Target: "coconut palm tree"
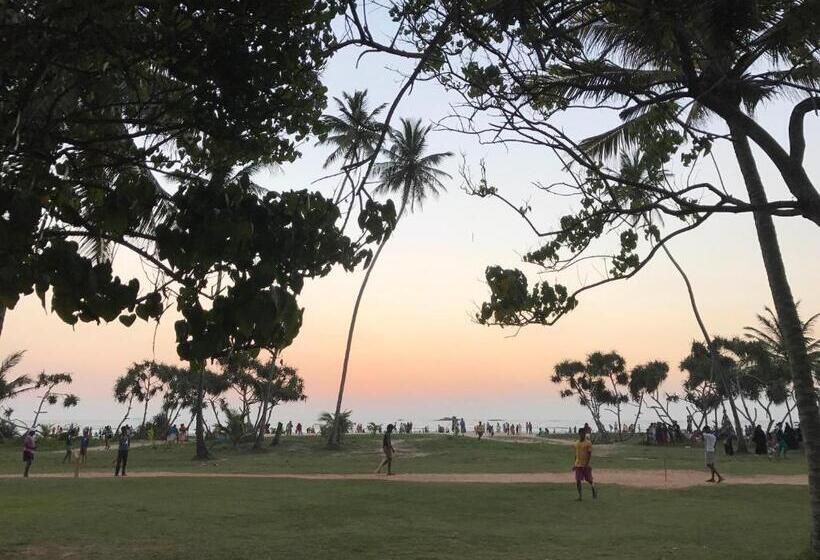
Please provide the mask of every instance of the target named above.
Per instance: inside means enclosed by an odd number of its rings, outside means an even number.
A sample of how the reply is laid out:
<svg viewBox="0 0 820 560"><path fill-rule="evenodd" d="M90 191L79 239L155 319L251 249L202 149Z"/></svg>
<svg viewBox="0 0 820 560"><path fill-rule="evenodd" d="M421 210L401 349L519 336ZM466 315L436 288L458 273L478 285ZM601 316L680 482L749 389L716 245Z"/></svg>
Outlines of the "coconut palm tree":
<svg viewBox="0 0 820 560"><path fill-rule="evenodd" d="M10 376L11 371L19 364L23 357L25 351L17 351L5 357L0 364L0 403L15 396L20 393L34 388L33 382L31 378L25 375L14 377Z"/></svg>
<svg viewBox="0 0 820 560"><path fill-rule="evenodd" d="M412 212L417 208L421 209L425 200L439 195L445 188L442 180L451 176L438 168L445 159L453 155L450 151L428 154L427 136L432 127L422 125L420 120L401 119L401 129L390 132L390 146L384 151L385 160L376 164L374 168L380 179L376 192L382 194L397 194L402 202L396 220L397 225L407 208ZM367 269L356 298L349 328L335 413L335 427L330 431L328 446L339 446L340 436L338 422L341 410L355 325L363 294L375 265L389 237L385 236L379 245Z"/></svg>
<svg viewBox="0 0 820 560"><path fill-rule="evenodd" d="M758 326L745 326L746 337L760 343L771 357L775 363L788 364L787 348L785 338L781 324L776 314L770 307L766 306L763 314L756 314ZM820 312L811 316L806 321L801 321L801 327L807 350L807 356L812 365L816 380L820 383L820 339L812 337L812 331L816 322L820 317Z"/></svg>
<svg viewBox="0 0 820 560"><path fill-rule="evenodd" d="M767 403L760 405L769 418L769 428L774 423L770 411L771 404L785 404L787 417L792 421L791 413L797 402L797 396L790 370L787 339L779 317L770 307L766 306L763 314L757 314L757 326L744 326L746 338L761 346L769 358L770 368L761 383L766 386ZM820 316L819 312L811 316L807 320L799 322L803 340L806 348L806 357L813 373L816 387L820 386L820 340L812 336L813 327ZM794 306L799 308L799 301Z"/></svg>
<svg viewBox="0 0 820 560"><path fill-rule="evenodd" d="M358 162L372 155L381 135L383 124L376 119L382 111L386 108L386 104L382 104L371 110L367 98L367 90L356 91L352 94L346 92L342 93L342 99L334 98L339 114L335 115L326 115L322 117L322 125L326 128L316 145L328 145L334 148L324 163L325 168L335 163L340 162L347 164Z"/></svg>
<svg viewBox="0 0 820 560"><path fill-rule="evenodd" d="M334 98L338 111L338 115L326 115L322 117L323 132L320 136L317 145L327 145L334 148L322 167L326 168L335 163L341 163L342 167L343 179L334 195L334 201L338 203L349 195L348 217L356 199L358 181L355 169L368 158L373 157L384 130L384 125L377 119L387 105L382 104L371 110L367 97L367 90L356 91L352 94L344 92L341 99Z"/></svg>
<svg viewBox="0 0 820 560"><path fill-rule="evenodd" d="M669 131L685 121L687 134L707 126L709 120L718 120L729 129L732 146L751 206L764 209L770 202L750 142L754 142L777 167L783 181L800 202L807 217L820 224L820 194L804 167L805 144L802 119L815 105L820 72L815 55L802 56L816 48L816 5L812 2L740 2L662 3L644 0L626 4L604 3L601 9L579 9L578 42L584 45L583 54L605 51L604 57L578 57L572 63L553 67L550 87L545 79L539 80L545 98L554 93L570 104L586 98L610 105L625 98L637 100L621 109L622 124L586 141L586 147L599 146L602 157L638 140L641 130ZM814 373L771 212L757 211L752 213L757 237L792 376L797 405L807 451L812 515L812 554L820 558L820 418ZM792 95L804 97L791 108L789 147L781 145L751 116L765 101Z"/></svg>
<svg viewBox="0 0 820 560"><path fill-rule="evenodd" d="M349 410L338 413L340 414L333 414L329 412L323 412L318 419L321 425L321 431L330 433L335 430L339 432L339 440L341 440L341 436L351 431L353 427L352 417L352 411Z"/></svg>

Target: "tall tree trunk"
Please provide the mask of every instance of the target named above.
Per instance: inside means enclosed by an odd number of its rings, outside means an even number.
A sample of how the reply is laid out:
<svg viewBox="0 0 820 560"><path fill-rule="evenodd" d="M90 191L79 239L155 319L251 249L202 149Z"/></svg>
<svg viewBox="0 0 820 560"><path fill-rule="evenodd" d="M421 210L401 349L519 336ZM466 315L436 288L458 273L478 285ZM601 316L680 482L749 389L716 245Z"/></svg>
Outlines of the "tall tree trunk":
<svg viewBox="0 0 820 560"><path fill-rule="evenodd" d="M764 212L754 212L754 221L773 300L782 331L790 366L800 422L806 449L812 517L812 553L814 558L820 558L820 418L811 365L807 352L802 326L786 273L772 216ZM762 206L767 203L767 197L747 137L732 127L733 146L746 186L750 201L753 205Z"/></svg>
<svg viewBox="0 0 820 560"><path fill-rule="evenodd" d="M727 396L732 413L738 441L738 453L748 453L747 443L743 435L742 426L734 399L734 391L719 366L718 352L713 340L706 328L695 299L693 288L688 276L666 246L662 243L662 248L667 256L681 276L686 286L694 316L707 345L710 357L710 372L712 379L719 379Z"/></svg>
<svg viewBox="0 0 820 560"><path fill-rule="evenodd" d="M265 427L269 415L268 410L268 403L270 396L270 380L266 389L266 395L261 407L260 416L258 421L256 437L253 447L255 449L260 449L262 446L264 435Z"/></svg>
<svg viewBox="0 0 820 560"><path fill-rule="evenodd" d="M127 419L130 414L134 397L133 395L129 397L126 413L117 426L115 430L115 434L120 433L120 429Z"/></svg>
<svg viewBox="0 0 820 560"><path fill-rule="evenodd" d="M192 368L199 371L199 377L197 391L195 418L196 424L196 459L208 459L209 455L207 447L205 443L204 434L204 419L203 415L204 395L204 386L205 366L203 362L191 363Z"/></svg>
<svg viewBox="0 0 820 560"><path fill-rule="evenodd" d="M0 305L0 337L2 337L2 329L3 331L4 322L6 314L6 309L4 306Z"/></svg>
<svg viewBox="0 0 820 560"><path fill-rule="evenodd" d="M146 398L144 402L144 409L142 421L141 425L141 429L145 427L146 422L147 418L147 410L148 408L149 400L146 396Z"/></svg>
<svg viewBox="0 0 820 560"><path fill-rule="evenodd" d="M390 235L383 238L376 251L369 265L359 289L355 302L348 333L339 390L336 405L333 425L328 438L328 447L338 447L341 442L339 421L342 405L348 369L349 360L356 321L364 291L368 283L371 274L382 251L387 242L394 232L406 208L406 200L402 205L399 213L396 219L396 224Z"/></svg>

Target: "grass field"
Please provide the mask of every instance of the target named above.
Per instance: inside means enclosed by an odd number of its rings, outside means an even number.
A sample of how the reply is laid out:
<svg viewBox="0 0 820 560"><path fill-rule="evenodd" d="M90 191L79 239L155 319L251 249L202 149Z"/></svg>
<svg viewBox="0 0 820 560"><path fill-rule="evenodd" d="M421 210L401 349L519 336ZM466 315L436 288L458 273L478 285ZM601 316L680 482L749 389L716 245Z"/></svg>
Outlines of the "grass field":
<svg viewBox="0 0 820 560"><path fill-rule="evenodd" d="M108 478L90 479L0 479L0 558L155 559L193 558L210 559L279 558L292 559L503 559L574 560L578 558L689 559L697 558L791 560L803 557L808 545L808 503L806 486L715 486L663 491L603 484L600 499L576 503L573 484L472 484L231 478ZM359 473L372 471L378 459L379 439L351 436L342 451L326 451L319 440L290 438L272 450L256 453L216 445L212 462L192 462L193 446L134 447L128 462L133 470L167 470L187 472L286 473ZM440 436L396 437L398 472L432 473L568 471L571 449L564 444L488 442ZM662 468L664 458L668 468L700 469L702 450L678 448L660 450L632 444L595 447L594 466L612 468ZM750 457L718 457L725 474L797 474L807 472L802 455L779 461ZM59 447L41 446L32 473L70 471L61 461ZM18 473L21 467L19 444L0 445L0 473ZM109 470L114 452L92 451L87 469Z"/></svg>
<svg viewBox="0 0 820 560"><path fill-rule="evenodd" d="M678 491L655 491L603 486L599 501L573 502L573 489L565 485L453 485L373 482L230 479L111 479L95 480L1 481L4 521L0 526L2 558L196 558L205 559L284 558L531 559L622 558L794 559L807 547L808 515L804 489L772 486L701 488Z"/></svg>
<svg viewBox="0 0 820 560"><path fill-rule="evenodd" d="M193 454L192 444L181 446L158 443L156 447L134 447L129 454L129 470L144 470L257 473L359 473L372 471L381 459L381 439L368 436L351 436L346 440L344 451L328 451L319 437L287 437L275 448L267 447L259 452L251 452L246 449L233 450L230 445L217 444L212 447L213 460L202 463L190 460ZM473 438L430 435L394 437L397 454L395 461L397 471L407 473L542 472L566 472L571 466L574 456L570 446L547 442L523 443L504 441L479 441ZM593 463L598 468L647 469L702 469L703 452L700 447L666 447L646 446L633 442L623 444L595 446ZM718 459L721 472L728 474L801 474L807 472L803 453L793 453L785 460L772 460L754 455L727 457L720 454ZM62 463L62 449L56 441L40 447L32 473L64 472L72 469ZM21 473L21 445L13 441L0 446L0 473ZM91 470L110 469L116 453L112 451L90 451L86 469Z"/></svg>

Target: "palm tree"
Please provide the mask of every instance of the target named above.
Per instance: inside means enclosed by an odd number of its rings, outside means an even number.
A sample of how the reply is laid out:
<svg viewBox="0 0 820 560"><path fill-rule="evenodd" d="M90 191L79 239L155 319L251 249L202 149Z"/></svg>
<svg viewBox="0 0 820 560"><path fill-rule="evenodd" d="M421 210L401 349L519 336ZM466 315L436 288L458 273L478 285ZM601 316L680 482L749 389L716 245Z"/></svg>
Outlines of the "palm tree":
<svg viewBox="0 0 820 560"><path fill-rule="evenodd" d="M0 363L0 403L15 396L20 393L34 388L32 379L25 375L18 376L14 378L10 377L10 372L19 364L23 357L25 351L17 351L7 356Z"/></svg>
<svg viewBox="0 0 820 560"><path fill-rule="evenodd" d="M386 160L376 164L375 169L381 180L375 192L385 194L398 194L402 203L396 219L396 225L408 207L411 212L417 208L421 209L425 200L436 196L446 188L441 180L451 176L438 168L445 159L453 155L450 151L428 154L427 135L432 127L422 125L420 120L401 119L401 130L390 132L391 146L384 152ZM338 420L341 410L355 325L363 294L375 265L389 237L387 234L381 241L368 267L356 298L349 328L335 413L336 423L334 429L330 431L328 445L332 447L340 444Z"/></svg>
<svg viewBox="0 0 820 560"><path fill-rule="evenodd" d="M605 158L624 146L639 143L641 130L670 130L685 121L688 134L705 126L707 120L717 118L728 127L732 146L751 206L764 209L770 203L750 143L750 139L776 164L783 180L808 211L805 215L817 223L818 191L803 167L805 143L801 119L817 102L810 94L793 106L790 122L790 146L786 149L750 116L765 101L802 91L816 93L820 72L813 54L806 65L794 61L784 67L779 62L804 60L801 53L815 48L814 27L800 23L814 21L814 2L741 2L728 9L725 2L701 2L696 10L686 3L663 3L664 9L654 2L643 0L633 3L607 4L601 9L578 10L577 39L586 52L606 52L600 59L579 57L573 63L554 66L550 76L539 81L545 100L553 93L569 103L589 98L610 106L619 98L638 100L621 110L622 125L588 140L585 145L599 148ZM820 418L814 373L771 213L755 210L753 217L758 243L790 367L797 405L807 451L812 515L812 554L820 558Z"/></svg>
<svg viewBox="0 0 820 560"><path fill-rule="evenodd" d="M333 414L329 412L323 412L318 419L321 424L321 431L329 433L335 430L339 432L339 440L341 440L341 436L351 431L353 424L351 419L352 411L348 410L337 414Z"/></svg>
<svg viewBox="0 0 820 560"><path fill-rule="evenodd" d="M334 98L340 115L326 115L322 117L322 124L326 130L316 145L329 145L334 147L333 151L327 158L323 166L326 168L339 161L347 165L360 161L372 155L381 135L383 124L376 119L385 108L387 104L382 104L370 111L367 96L367 90L357 90L352 95L346 92L342 93L342 99Z"/></svg>
<svg viewBox="0 0 820 560"><path fill-rule="evenodd" d="M789 366L786 341L780 321L774 311L766 305L763 314L757 314L758 326L748 326L744 328L747 338L760 344L769 356L773 365L777 371L788 370ZM815 323L820 317L820 312L801 322L801 328L807 351L807 356L813 371L816 383L820 384L820 339L812 337L812 331ZM787 404L787 413L791 418L791 407ZM785 396L789 396L789 392L784 392Z"/></svg>
<svg viewBox="0 0 820 560"><path fill-rule="evenodd" d="M758 326L744 326L747 338L760 342L771 356L777 360L783 362L788 362L785 339L779 319L772 309L766 305L763 314L756 314ZM815 323L820 316L820 312L801 322L803 335L806 345L808 358L814 365L815 375L820 375L820 339L813 338L811 334Z"/></svg>

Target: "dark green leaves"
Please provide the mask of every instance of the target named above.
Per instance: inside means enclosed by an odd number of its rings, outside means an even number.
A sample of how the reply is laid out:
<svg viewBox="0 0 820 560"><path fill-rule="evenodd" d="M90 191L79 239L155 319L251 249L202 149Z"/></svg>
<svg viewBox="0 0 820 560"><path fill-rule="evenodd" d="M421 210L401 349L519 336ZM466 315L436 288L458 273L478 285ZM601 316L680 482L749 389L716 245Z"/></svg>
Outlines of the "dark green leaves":
<svg viewBox="0 0 820 560"><path fill-rule="evenodd" d="M552 285L547 282L537 283L530 291L526 277L521 271L514 269L503 269L497 265L486 268L485 276L491 292L491 300L483 304L480 312L477 316L479 323L513 326L521 326L534 323L549 324L577 306L576 300L569 296L565 287L558 284Z"/></svg>
<svg viewBox="0 0 820 560"><path fill-rule="evenodd" d="M0 49L3 53L3 90L0 102L0 305L13 308L20 296L36 292L44 304L50 292L52 309L64 322L120 320L124 325L160 316L172 291L161 286L140 295L137 281L124 282L112 274L110 245L123 244L163 273L182 295L178 304L186 322L178 333L185 355L204 357L223 351L231 344L288 344L302 319L293 297L301 291L305 278L326 275L335 262L352 269L365 255L335 227L340 211L331 201L307 191L257 196L246 172L230 178L235 168L294 160L297 145L318 122L326 102L326 91L319 78L333 39L330 22L340 11L334 0L163 2L143 4L34 1L4 6ZM198 300L210 281L218 275L230 289L204 310ZM164 176L182 184L177 194L171 198L158 182ZM238 320L230 305L249 311L251 319ZM379 219L369 224L378 236Z"/></svg>

